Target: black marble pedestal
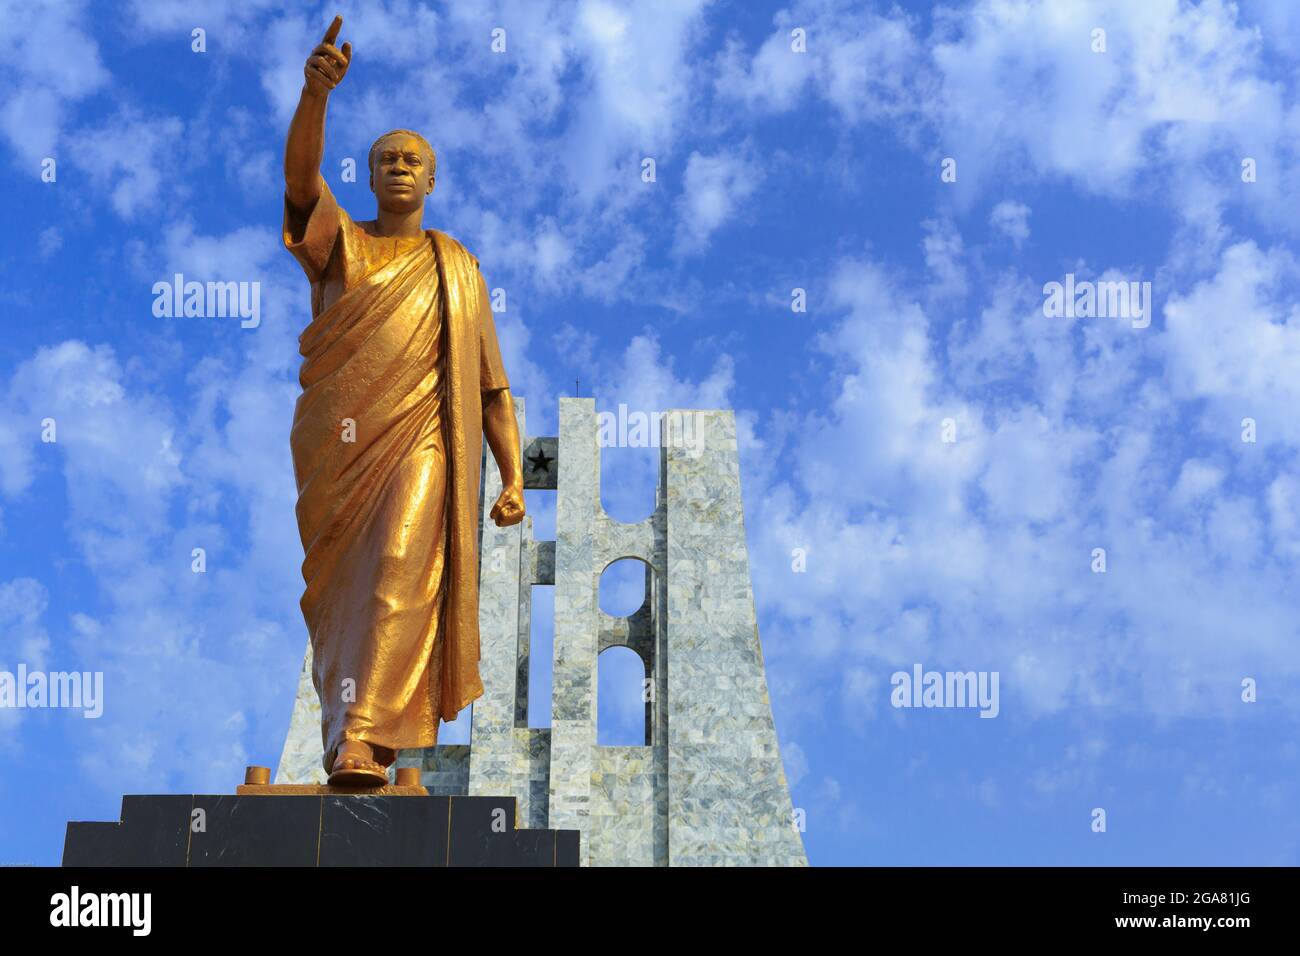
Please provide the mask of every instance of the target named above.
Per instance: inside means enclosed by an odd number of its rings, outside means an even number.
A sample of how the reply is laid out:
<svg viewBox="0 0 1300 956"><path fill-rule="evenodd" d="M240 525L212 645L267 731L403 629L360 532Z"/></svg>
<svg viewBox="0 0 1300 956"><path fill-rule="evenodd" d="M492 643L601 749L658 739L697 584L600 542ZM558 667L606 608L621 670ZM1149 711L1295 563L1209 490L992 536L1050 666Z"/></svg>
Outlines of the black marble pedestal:
<svg viewBox="0 0 1300 956"><path fill-rule="evenodd" d="M164 866L187 867L262 866L578 866L579 831L515 829L515 798L469 796L251 795L124 795L120 822L70 822L67 827L63 866Z"/></svg>

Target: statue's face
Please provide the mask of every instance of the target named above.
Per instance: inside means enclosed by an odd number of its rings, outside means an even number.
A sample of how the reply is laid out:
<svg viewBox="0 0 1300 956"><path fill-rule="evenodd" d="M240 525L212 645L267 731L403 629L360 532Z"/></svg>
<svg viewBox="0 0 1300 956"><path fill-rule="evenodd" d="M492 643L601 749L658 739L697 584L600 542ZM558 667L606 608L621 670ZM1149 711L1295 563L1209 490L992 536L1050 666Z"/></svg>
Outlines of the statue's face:
<svg viewBox="0 0 1300 956"><path fill-rule="evenodd" d="M434 176L428 157L419 140L413 137L398 134L381 141L369 182L380 208L392 213L408 213L420 207L434 188Z"/></svg>

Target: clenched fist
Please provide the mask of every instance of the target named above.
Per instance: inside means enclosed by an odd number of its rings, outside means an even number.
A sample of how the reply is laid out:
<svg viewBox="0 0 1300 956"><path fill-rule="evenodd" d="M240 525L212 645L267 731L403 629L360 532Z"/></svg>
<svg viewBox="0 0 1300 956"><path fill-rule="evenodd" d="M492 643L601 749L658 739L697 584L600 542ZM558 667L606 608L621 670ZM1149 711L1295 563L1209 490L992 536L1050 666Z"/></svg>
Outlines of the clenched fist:
<svg viewBox="0 0 1300 956"><path fill-rule="evenodd" d="M345 42L340 49L333 46L341 28L342 16L336 16L327 30L321 43L313 51L306 63L304 70L307 88L316 95L325 96L337 86L347 72L351 56L351 44Z"/></svg>
<svg viewBox="0 0 1300 956"><path fill-rule="evenodd" d="M490 516L498 527L508 527L519 523L525 515L525 505L522 486L507 486L503 490L490 512Z"/></svg>

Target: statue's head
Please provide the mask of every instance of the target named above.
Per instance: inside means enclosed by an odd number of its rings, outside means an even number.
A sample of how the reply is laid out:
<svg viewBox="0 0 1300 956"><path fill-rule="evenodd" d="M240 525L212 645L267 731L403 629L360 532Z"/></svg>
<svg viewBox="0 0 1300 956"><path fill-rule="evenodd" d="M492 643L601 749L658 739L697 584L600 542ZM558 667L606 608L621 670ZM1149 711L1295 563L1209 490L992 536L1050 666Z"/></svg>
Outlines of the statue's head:
<svg viewBox="0 0 1300 956"><path fill-rule="evenodd" d="M409 130L399 129L384 134L375 141L369 152L370 187L376 196L379 207L387 212L406 213L419 208L434 188L436 165L436 157L429 143L419 134Z"/></svg>

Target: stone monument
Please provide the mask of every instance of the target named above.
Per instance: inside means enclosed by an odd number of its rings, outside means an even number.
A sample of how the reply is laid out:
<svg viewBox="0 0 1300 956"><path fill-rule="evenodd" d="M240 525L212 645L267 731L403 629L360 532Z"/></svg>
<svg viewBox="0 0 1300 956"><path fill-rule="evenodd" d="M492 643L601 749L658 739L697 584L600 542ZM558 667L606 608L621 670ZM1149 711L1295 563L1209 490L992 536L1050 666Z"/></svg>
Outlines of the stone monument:
<svg viewBox="0 0 1300 956"><path fill-rule="evenodd" d="M496 471L483 468L479 594L482 695L472 706L471 743L402 751L393 769L416 768L430 795L514 797L520 828L578 831L582 865L807 865L794 815L773 723L749 574L734 417L730 411L674 410L660 419L658 483L654 513L637 525L613 521L601 509L598 423L592 398L562 398L559 436L524 438L525 488L556 492L556 541L535 540L531 520L499 528L486 512L501 490ZM642 746L600 746L596 737L597 656L615 645L631 648L641 659L647 680L646 739ZM320 716L308 647L288 736L275 778L278 785L323 782ZM551 728L528 727L528 687L532 585L554 585L554 647ZM646 601L626 619L608 616L598 606L599 580L609 564L626 557L642 561L646 570ZM526 436L523 398L515 398L519 433Z"/></svg>

